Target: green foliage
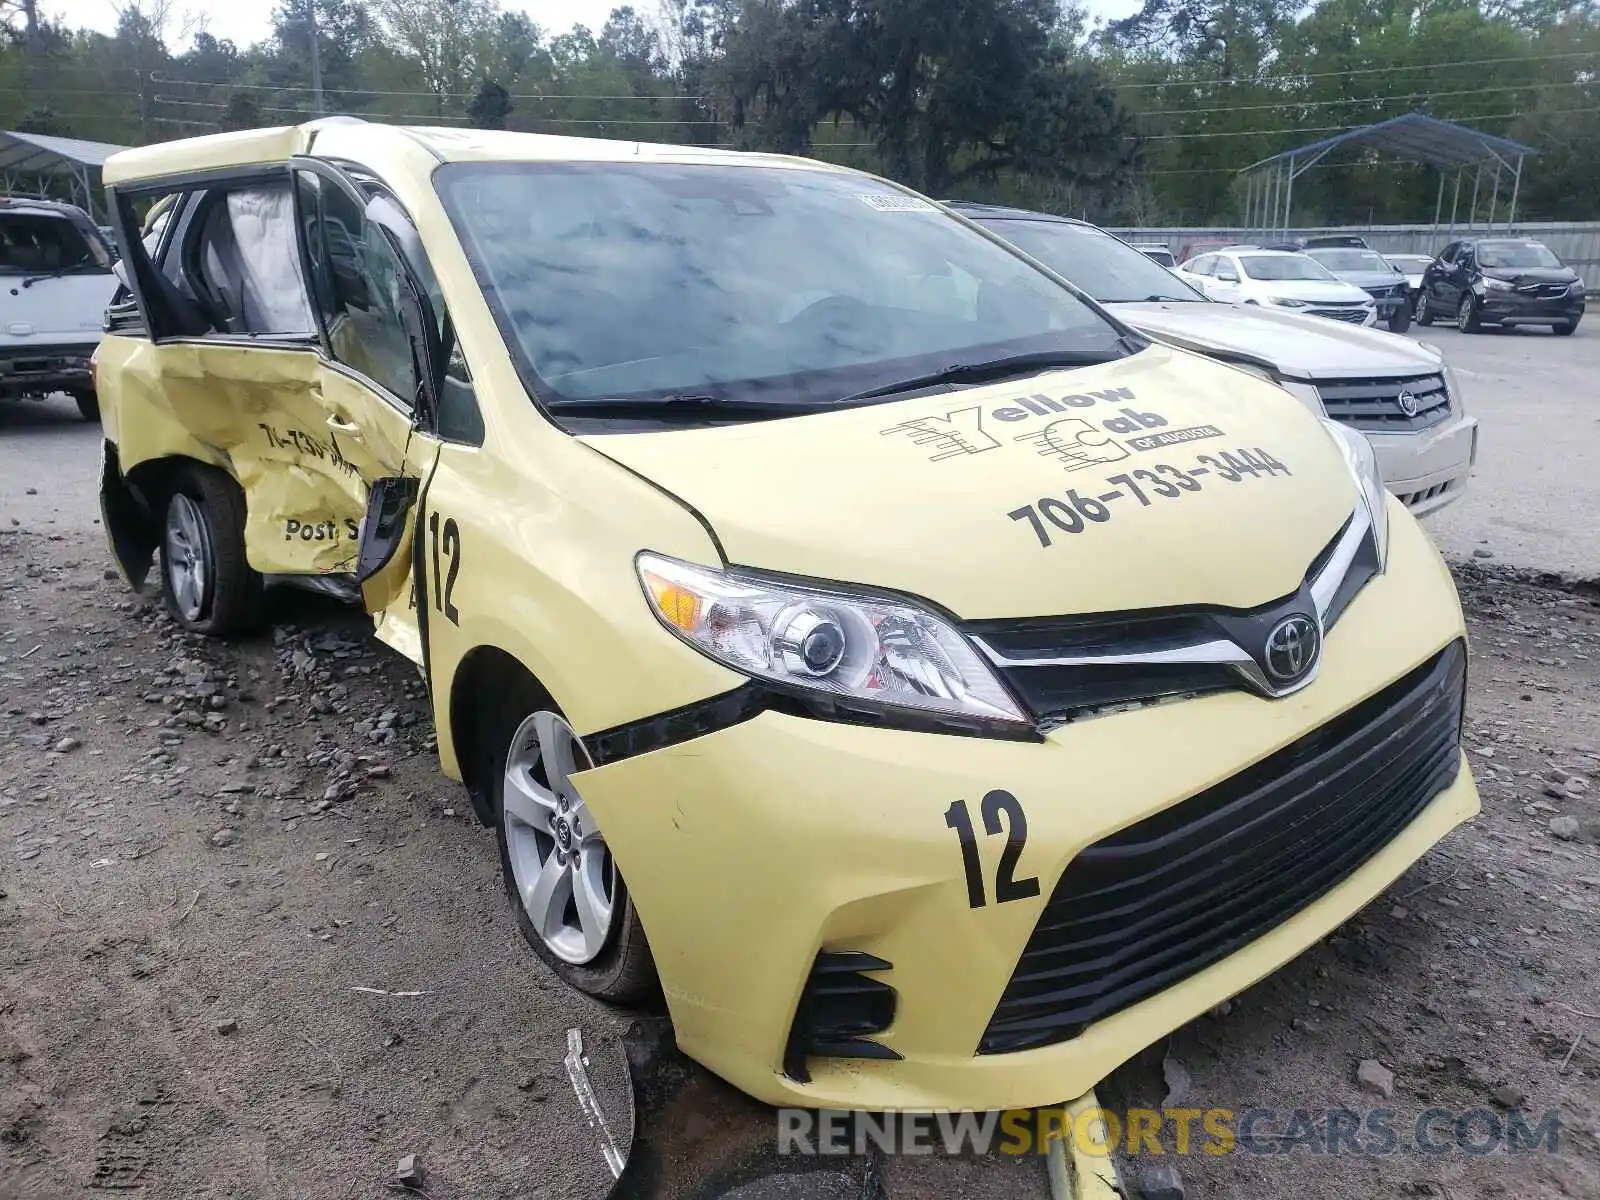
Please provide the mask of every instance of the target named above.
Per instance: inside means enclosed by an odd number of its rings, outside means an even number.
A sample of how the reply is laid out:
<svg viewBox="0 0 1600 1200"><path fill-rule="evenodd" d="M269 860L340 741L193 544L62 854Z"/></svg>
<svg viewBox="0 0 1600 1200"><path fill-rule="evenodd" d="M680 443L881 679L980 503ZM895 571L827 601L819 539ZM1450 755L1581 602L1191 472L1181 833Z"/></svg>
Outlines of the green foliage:
<svg viewBox="0 0 1600 1200"><path fill-rule="evenodd" d="M1103 27L1054 0L655 0L615 9L600 29L546 30L494 0L277 0L268 37L248 47L184 29L178 0L121 0L110 36L53 23L52 8L0 0L0 126L128 144L305 120L313 114L312 49L320 66L325 110L390 120L797 152L882 173L935 194L1022 204L1110 222L1232 222L1242 218L1241 166L1401 112L1422 111L1534 145L1518 196L1519 214L1528 219L1595 218L1600 176L1600 0L1156 0ZM1296 222L1431 220L1441 181L1437 171L1341 148L1295 180ZM1464 217L1474 178L1468 172L1460 206ZM1506 175L1497 202L1503 212L1511 182ZM1484 175L1480 215L1493 188Z"/></svg>

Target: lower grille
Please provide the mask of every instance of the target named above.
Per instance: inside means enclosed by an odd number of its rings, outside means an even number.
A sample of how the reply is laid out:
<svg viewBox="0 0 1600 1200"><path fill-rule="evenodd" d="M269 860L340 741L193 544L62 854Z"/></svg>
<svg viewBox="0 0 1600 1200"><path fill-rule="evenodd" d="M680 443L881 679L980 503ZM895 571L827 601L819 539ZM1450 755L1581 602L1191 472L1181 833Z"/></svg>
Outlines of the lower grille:
<svg viewBox="0 0 1600 1200"><path fill-rule="evenodd" d="M1362 324L1371 310L1364 304L1356 305L1321 305L1308 307L1305 311L1311 315L1340 320L1350 323Z"/></svg>
<svg viewBox="0 0 1600 1200"><path fill-rule="evenodd" d="M1335 887L1398 835L1457 774L1465 669L1465 647L1458 642L1390 687L1234 777L1086 848L1066 866L979 1044L979 1053L1012 1052L1071 1040L1089 1025L1194 974L1255 940Z"/></svg>
<svg viewBox="0 0 1600 1200"><path fill-rule="evenodd" d="M893 968L890 962L862 952L825 952L818 953L796 1009L784 1057L785 1075L799 1082L810 1082L809 1057L900 1059L900 1054L870 1038L892 1025L898 1000L893 987L869 975Z"/></svg>
<svg viewBox="0 0 1600 1200"><path fill-rule="evenodd" d="M1398 498L1409 508L1415 507L1429 501L1450 491L1453 486L1453 482L1445 482L1417 491L1398 494Z"/></svg>
<svg viewBox="0 0 1600 1200"><path fill-rule="evenodd" d="M1409 432L1429 428L1446 420L1450 412L1449 396L1442 376L1436 374L1423 376L1320 381L1315 385L1328 418L1363 432ZM1410 395L1409 406L1402 394Z"/></svg>

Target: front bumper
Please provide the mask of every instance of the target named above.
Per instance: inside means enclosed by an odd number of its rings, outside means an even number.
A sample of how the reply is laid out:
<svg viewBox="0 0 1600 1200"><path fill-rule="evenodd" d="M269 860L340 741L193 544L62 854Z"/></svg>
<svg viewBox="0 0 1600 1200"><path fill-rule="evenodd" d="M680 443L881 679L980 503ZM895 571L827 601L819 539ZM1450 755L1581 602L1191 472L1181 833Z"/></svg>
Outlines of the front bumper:
<svg viewBox="0 0 1600 1200"><path fill-rule="evenodd" d="M1399 834L1326 893L1243 948L1057 1044L1010 1053L975 1053L1061 872L1083 848L1223 781L1370 697L1465 634L1448 571L1416 523L1395 515L1388 572L1367 586L1329 634L1320 675L1312 685L1280 701L1229 692L1105 716L1057 728L1041 743L1007 742L834 724L772 712L681 744L609 763L577 777L634 896L657 963L681 1048L735 1085L769 1103L868 1109L992 1109L1043 1105L1083 1093L1127 1057L1291 959L1373 899L1447 831L1477 811L1477 794L1466 766ZM818 951L869 954L892 965L871 975L896 990L894 1023L874 1037L898 1059L811 1058L809 1083L786 1076L782 1067L797 1005ZM963 799L973 816L987 901L975 908L951 811ZM1026 811L1026 837L1013 819L1002 837L984 835L979 802L999 788L1015 796ZM999 903L996 882L1008 844L1022 843L1013 878L1038 880L1038 893Z"/></svg>
<svg viewBox="0 0 1600 1200"><path fill-rule="evenodd" d="M1480 299L1479 316L1482 321L1502 325L1533 324L1553 325L1578 322L1585 313L1585 301L1582 297L1536 298L1495 290L1486 290Z"/></svg>
<svg viewBox="0 0 1600 1200"><path fill-rule="evenodd" d="M1463 493L1477 456L1479 428L1477 419L1457 413L1451 420L1421 432L1388 434L1376 432L1365 433L1374 450L1386 486L1417 517L1433 512L1459 498Z"/></svg>
<svg viewBox="0 0 1600 1200"><path fill-rule="evenodd" d="M14 398L27 395L40 395L58 391L81 392L92 389L90 361L98 342L84 344L54 345L13 344L0 346L0 398Z"/></svg>

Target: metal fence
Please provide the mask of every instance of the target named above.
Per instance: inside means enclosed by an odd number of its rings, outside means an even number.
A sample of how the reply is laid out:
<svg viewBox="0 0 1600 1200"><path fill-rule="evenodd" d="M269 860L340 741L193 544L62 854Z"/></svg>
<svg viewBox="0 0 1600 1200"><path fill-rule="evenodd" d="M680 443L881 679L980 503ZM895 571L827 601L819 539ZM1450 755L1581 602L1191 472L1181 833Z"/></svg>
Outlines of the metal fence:
<svg viewBox="0 0 1600 1200"><path fill-rule="evenodd" d="M1600 222L1518 222L1508 235L1503 227L1492 230L1449 229L1428 224L1377 226L1353 226L1291 229L1286 238L1279 233L1266 240L1284 240L1320 234L1361 234L1373 248L1389 253L1435 254L1456 238L1494 236L1526 236L1540 241L1580 274L1588 288L1600 287ZM1262 242L1262 232L1234 227L1165 227L1161 228L1117 228L1109 231L1132 242L1165 243L1177 254L1187 242L1202 239L1224 239L1241 242Z"/></svg>

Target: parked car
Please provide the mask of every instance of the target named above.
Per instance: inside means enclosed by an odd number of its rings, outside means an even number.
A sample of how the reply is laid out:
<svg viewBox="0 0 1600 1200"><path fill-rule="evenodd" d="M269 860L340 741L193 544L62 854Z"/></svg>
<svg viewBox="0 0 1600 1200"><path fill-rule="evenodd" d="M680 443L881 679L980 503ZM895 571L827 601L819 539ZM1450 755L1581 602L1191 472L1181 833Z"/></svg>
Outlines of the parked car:
<svg viewBox="0 0 1600 1200"><path fill-rule="evenodd" d="M1454 320L1462 332L1475 333L1483 326L1548 325L1557 335L1572 335L1585 312L1585 287L1578 275L1543 244L1529 239L1500 237L1460 241L1449 244L1424 273L1417 309L1417 323L1427 325L1438 319Z"/></svg>
<svg viewBox="0 0 1600 1200"><path fill-rule="evenodd" d="M1368 292L1342 281L1313 259L1298 253L1245 249L1205 254L1181 264L1177 273L1212 299L1225 302L1280 307L1359 325L1373 325L1376 321L1376 304Z"/></svg>
<svg viewBox="0 0 1600 1200"><path fill-rule="evenodd" d="M1363 236L1348 234L1329 234L1310 236L1296 240L1298 248L1305 250L1320 248L1369 248L1369 244Z"/></svg>
<svg viewBox="0 0 1600 1200"><path fill-rule="evenodd" d="M1377 321L1396 333L1405 332L1411 325L1412 310L1409 292L1403 275L1371 249L1343 247L1314 247L1306 249L1305 254L1322 265L1338 278L1359 287L1373 298L1377 311Z"/></svg>
<svg viewBox="0 0 1600 1200"><path fill-rule="evenodd" d="M1414 316L1416 300L1420 293L1423 275L1426 269L1434 260L1431 256L1423 254L1383 254L1384 260L1401 273L1405 278Z"/></svg>
<svg viewBox="0 0 1600 1200"><path fill-rule="evenodd" d="M1195 239L1184 243L1180 246L1175 256L1179 264L1206 253L1211 253L1236 246L1235 242L1224 239Z"/></svg>
<svg viewBox="0 0 1600 1200"><path fill-rule="evenodd" d="M102 327L107 305L117 285L109 249L89 215L74 205L39 199L0 199L0 400L41 399L60 391L72 395L84 420L98 419L96 393L90 364Z"/></svg>
<svg viewBox="0 0 1600 1200"><path fill-rule="evenodd" d="M1152 244L1134 243L1133 248L1157 264L1169 269L1176 268L1177 261L1171 249L1166 244Z"/></svg>
<svg viewBox="0 0 1600 1200"><path fill-rule="evenodd" d="M113 309L98 360L106 420L102 496L111 552L136 586L155 568L173 621L216 636L254 625L266 580L292 577L360 598L383 640L419 667L431 698L440 762L494 833L516 926L549 971L575 988L617 1002L663 995L680 1049L761 1100L816 1108L1033 1107L1085 1092L1105 1071L1327 937L1478 807L1461 744L1466 632L1450 575L1419 524L1384 491L1371 444L1350 426L1320 420L1273 383L1147 338L997 237L890 181L806 159L469 129L397 128L339 119L128 149L104 164L135 298ZM154 260L132 228L148 196L178 194ZM324 234L336 218L359 251L357 287L336 270Z"/></svg>
<svg viewBox="0 0 1600 1200"><path fill-rule="evenodd" d="M1228 306L1212 303L1184 281L1151 267L1114 236L1080 221L1009 208L959 203L951 207L1003 237L1061 275L1142 332L1274 380L1313 411L1364 433L1374 447L1387 487L1417 515L1433 512L1463 495L1477 453L1478 421L1466 413L1459 385L1435 347L1380 331L1348 327L1273 306Z"/></svg>

